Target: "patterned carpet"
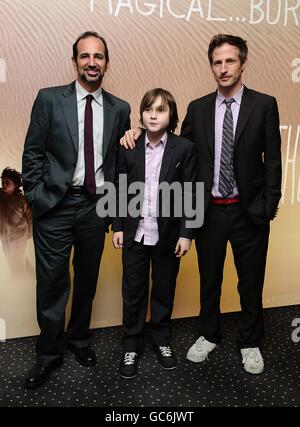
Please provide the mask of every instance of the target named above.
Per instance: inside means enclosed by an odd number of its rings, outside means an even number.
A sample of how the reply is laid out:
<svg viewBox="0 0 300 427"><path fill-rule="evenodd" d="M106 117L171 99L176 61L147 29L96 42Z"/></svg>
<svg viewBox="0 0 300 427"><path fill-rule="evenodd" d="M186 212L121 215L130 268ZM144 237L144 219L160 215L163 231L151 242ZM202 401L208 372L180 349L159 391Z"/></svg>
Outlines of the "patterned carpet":
<svg viewBox="0 0 300 427"><path fill-rule="evenodd" d="M35 358L34 351L35 337L10 340L0 343L0 407L119 407L195 408L200 407L300 407L300 332L294 334L299 342L292 341L292 332L296 329L292 325L293 319L300 318L300 305L265 310L266 335L262 348L265 364L264 372L257 376L246 373L242 366L240 353L236 345L238 313L223 314L222 321L224 338L222 344L210 355L209 359L200 364L193 364L185 359L186 352L197 336L197 318L176 319L172 321L173 333L173 347L178 359L178 366L176 370L164 371L157 362L149 336L149 332L146 327L146 343L144 353L140 360L138 375L135 379L129 380L122 379L118 373L122 327L105 328L92 331L92 343L97 355L98 361L97 366L85 369L76 362L72 353L66 351L64 365L52 374L50 380L39 389L27 391L22 386L26 372L31 368Z"/></svg>

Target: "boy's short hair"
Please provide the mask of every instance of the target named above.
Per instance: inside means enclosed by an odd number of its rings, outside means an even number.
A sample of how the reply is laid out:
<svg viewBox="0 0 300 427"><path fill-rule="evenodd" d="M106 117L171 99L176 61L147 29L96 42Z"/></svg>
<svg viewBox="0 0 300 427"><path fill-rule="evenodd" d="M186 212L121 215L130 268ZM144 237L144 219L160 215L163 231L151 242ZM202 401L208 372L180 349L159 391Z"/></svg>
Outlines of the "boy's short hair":
<svg viewBox="0 0 300 427"><path fill-rule="evenodd" d="M1 178L2 179L8 179L12 180L17 188L21 187L23 184L22 180L22 176L17 170L7 167L2 171Z"/></svg>
<svg viewBox="0 0 300 427"><path fill-rule="evenodd" d="M166 131L174 132L177 126L178 122L178 118L177 107L176 102L172 94L168 91L164 89L160 88L155 88L146 92L146 94L144 95L140 105L140 121L143 125L142 114L146 109L152 105L157 97L161 97L164 105L168 104L170 111L170 116L169 125Z"/></svg>

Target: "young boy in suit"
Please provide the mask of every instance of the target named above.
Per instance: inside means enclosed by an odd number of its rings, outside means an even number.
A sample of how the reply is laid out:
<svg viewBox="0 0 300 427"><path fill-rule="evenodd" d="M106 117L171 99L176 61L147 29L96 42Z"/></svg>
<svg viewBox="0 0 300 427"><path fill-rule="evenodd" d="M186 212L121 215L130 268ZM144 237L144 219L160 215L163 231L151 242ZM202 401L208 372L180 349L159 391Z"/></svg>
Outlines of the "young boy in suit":
<svg viewBox="0 0 300 427"><path fill-rule="evenodd" d="M123 351L119 374L126 379L136 377L138 360L143 347L143 330L147 312L150 262L152 269L151 315L150 321L152 338L159 362L164 369L176 369L176 359L170 344L171 337L170 324L180 258L188 252L195 229L187 227L185 209L181 216L175 215L175 211L178 206L178 200L171 194L167 197L162 197L161 185L171 185L175 183L179 186L182 196L184 183L195 184L197 177L197 160L193 143L173 133L177 125L178 119L176 102L169 92L160 88L149 90L144 96L140 106L140 120L145 130L140 137L134 149L127 151L124 147L120 147L118 162L118 177L119 201L124 199L124 191L132 184L138 182L144 184L139 215L130 215L130 205L134 195L128 195L127 217L116 216L113 221L113 243L115 248L123 248L123 316L124 332ZM169 215L164 215L165 208L169 208ZM126 177L126 186L123 185Z"/></svg>

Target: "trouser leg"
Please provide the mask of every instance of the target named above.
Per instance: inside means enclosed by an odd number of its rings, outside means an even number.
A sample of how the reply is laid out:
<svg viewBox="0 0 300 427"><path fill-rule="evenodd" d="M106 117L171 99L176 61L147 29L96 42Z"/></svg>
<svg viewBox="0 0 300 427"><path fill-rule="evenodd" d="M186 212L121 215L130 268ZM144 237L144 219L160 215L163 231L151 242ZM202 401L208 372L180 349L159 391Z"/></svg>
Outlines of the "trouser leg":
<svg viewBox="0 0 300 427"><path fill-rule="evenodd" d="M220 307L221 289L223 278L223 271L228 238L229 224L228 211L221 206L214 205L209 207L208 212L206 213L203 227L198 231L195 241L198 258L198 262L200 275L200 302L199 331L205 338L211 342L217 343L221 341Z"/></svg>
<svg viewBox="0 0 300 427"><path fill-rule="evenodd" d="M176 280L179 268L180 259L176 257L173 250L168 250L162 251L159 246L156 246L153 251L152 256L152 280L151 303L151 317L150 322L153 341L155 345L160 346L169 345L171 338L171 330L170 326L175 294Z"/></svg>
<svg viewBox="0 0 300 427"><path fill-rule="evenodd" d="M74 255L73 259L74 275L73 297L72 302L71 316L68 324L67 333L68 342L79 347L84 347L89 345L89 331L92 309L93 300L96 292L101 258L103 252L105 237L105 220L97 216L95 198L85 197L80 197L81 201L74 218Z"/></svg>
<svg viewBox="0 0 300 427"><path fill-rule="evenodd" d="M69 260L73 241L72 218L74 212L73 207L66 204L62 207L56 209L50 213L39 218L33 219L33 235L35 251L36 265L37 291L37 315L39 326L41 330L36 346L38 358L46 361L50 361L60 357L63 351L63 338L65 318L65 310L70 288L69 265Z"/></svg>
<svg viewBox="0 0 300 427"><path fill-rule="evenodd" d="M262 298L269 233L269 224L262 226L257 226L251 223L242 210L239 215L235 219L235 227L230 239L233 251L235 263L238 275L238 289L240 297L241 308L239 330L239 344L241 348L252 347L258 347L264 333L264 328Z"/></svg>
<svg viewBox="0 0 300 427"><path fill-rule="evenodd" d="M140 243L134 242L130 248L124 247L122 255L123 263L123 285L122 289L123 297L123 316L124 334L123 347L126 352L132 351L141 352L143 345L143 332L147 311L149 287L149 274L151 251L151 247L144 245Z"/></svg>

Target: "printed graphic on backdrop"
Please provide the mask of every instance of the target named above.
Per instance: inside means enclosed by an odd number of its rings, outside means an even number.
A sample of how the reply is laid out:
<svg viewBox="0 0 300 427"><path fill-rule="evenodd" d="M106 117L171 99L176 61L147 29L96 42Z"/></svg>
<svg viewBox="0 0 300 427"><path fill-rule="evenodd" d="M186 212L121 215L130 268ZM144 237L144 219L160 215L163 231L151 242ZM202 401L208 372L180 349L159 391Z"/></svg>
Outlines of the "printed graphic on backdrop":
<svg viewBox="0 0 300 427"><path fill-rule="evenodd" d="M1 176L2 186L0 189L0 239L2 247L10 272L11 276L19 276L14 279L22 281L25 274L28 272L28 266L26 266L26 261L30 266L30 262L26 260L26 251L27 241L32 235L32 218L31 211L21 189L22 185L22 178L21 173L12 168L6 167L2 172ZM29 271L33 273L32 267Z"/></svg>
<svg viewBox="0 0 300 427"><path fill-rule="evenodd" d="M4 59L0 58L0 83L5 83L6 81L6 63Z"/></svg>

